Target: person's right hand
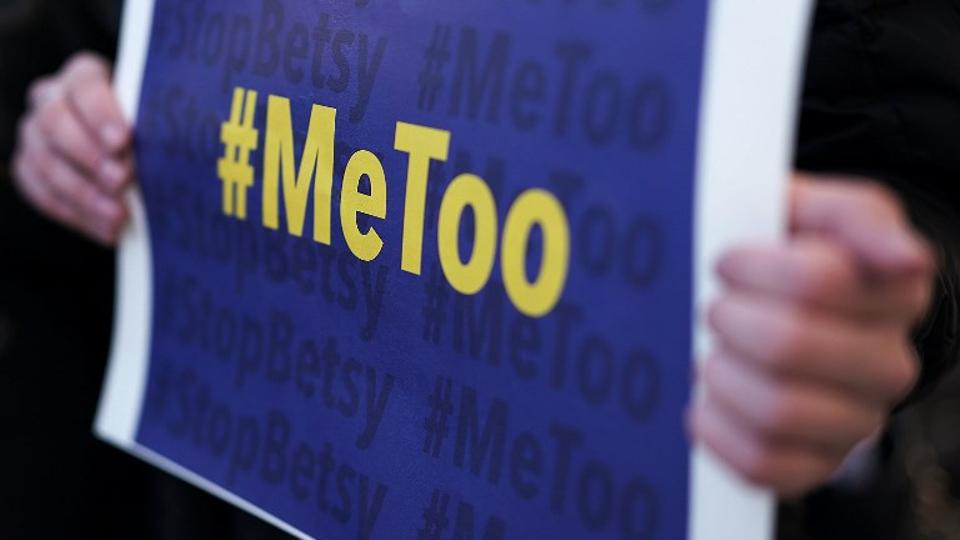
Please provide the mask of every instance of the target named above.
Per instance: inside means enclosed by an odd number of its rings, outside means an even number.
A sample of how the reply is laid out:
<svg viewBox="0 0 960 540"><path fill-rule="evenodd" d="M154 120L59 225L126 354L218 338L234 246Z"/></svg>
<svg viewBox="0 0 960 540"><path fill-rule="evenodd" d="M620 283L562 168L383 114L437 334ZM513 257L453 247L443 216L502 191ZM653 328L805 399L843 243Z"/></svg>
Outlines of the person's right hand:
<svg viewBox="0 0 960 540"><path fill-rule="evenodd" d="M913 329L930 309L931 290L937 274L934 253L911 223L898 196L866 180L797 176L791 187L790 236L772 244L748 243L728 250L719 262L718 273L725 286L722 294L712 305L707 318L716 338L714 348L700 370L703 392L694 404L691 423L695 437L747 480L787 497L800 496L831 478L853 449L883 430L891 410L907 395L917 381L920 365L912 340Z"/></svg>
<svg viewBox="0 0 960 540"><path fill-rule="evenodd" d="M43 214L76 230L105 245L113 245L129 215L121 194L132 181L133 173L130 127L125 120L110 81L110 69L105 59L90 53L79 53L71 58L58 73L35 82L28 93L29 109L21 121L13 164L13 177L23 196Z"/></svg>

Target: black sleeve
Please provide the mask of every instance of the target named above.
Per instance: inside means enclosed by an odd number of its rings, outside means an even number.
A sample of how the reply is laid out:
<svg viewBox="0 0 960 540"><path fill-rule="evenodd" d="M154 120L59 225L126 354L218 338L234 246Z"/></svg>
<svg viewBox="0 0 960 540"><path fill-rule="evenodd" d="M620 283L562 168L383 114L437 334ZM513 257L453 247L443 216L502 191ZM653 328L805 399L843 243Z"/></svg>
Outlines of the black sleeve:
<svg viewBox="0 0 960 540"><path fill-rule="evenodd" d="M921 360L921 379L911 399L930 389L957 361L960 271L960 78L960 3L956 0L823 0L819 3L812 31L803 93L796 162L798 169L817 172L845 173L881 180L900 195L917 227L924 232L940 254L940 270L932 307L916 333L916 347Z"/></svg>
<svg viewBox="0 0 960 540"><path fill-rule="evenodd" d="M64 261L81 261L85 263L72 266L70 283L82 284L103 283L102 288L112 290L112 253L99 248L70 230L44 218L21 199L10 181L10 159L15 147L18 122L24 112L26 88L37 78L56 72L72 54L82 50L91 50L110 58L115 55L121 0L62 1L58 0L9 0L0 4L0 243L6 255L0 276L5 286L23 282L38 283L48 278L59 283Z"/></svg>

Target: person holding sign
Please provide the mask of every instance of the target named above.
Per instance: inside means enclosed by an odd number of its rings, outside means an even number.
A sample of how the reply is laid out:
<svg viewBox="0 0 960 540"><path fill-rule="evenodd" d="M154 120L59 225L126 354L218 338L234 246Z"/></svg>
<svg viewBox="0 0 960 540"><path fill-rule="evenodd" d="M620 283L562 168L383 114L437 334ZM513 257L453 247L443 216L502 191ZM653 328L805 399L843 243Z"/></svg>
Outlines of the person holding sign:
<svg viewBox="0 0 960 540"><path fill-rule="evenodd" d="M933 291L939 265L935 251L945 251L945 232L926 227L923 235L907 215L919 199L882 186L883 181L853 180L846 176L796 174L790 192L790 235L775 245L744 245L729 251L716 268L727 288L707 314L718 344L699 372L705 394L691 408L690 420L692 435L748 480L788 497L801 495L828 481L855 447L882 431L890 411L918 386L929 384L943 360L926 355L928 341L914 339L915 328L936 329L951 312L938 309L955 299L942 286ZM131 157L131 136L111 88L109 62L92 54L77 54L55 75L36 82L29 93L30 109L21 122L12 174L23 196L42 213L104 245L114 245L129 214L121 195L136 177Z"/></svg>
<svg viewBox="0 0 960 540"><path fill-rule="evenodd" d="M743 246L728 253L717 267L728 288L708 314L720 344L701 372L707 396L693 407L692 426L697 437L748 479L787 495L800 495L829 478L852 448L882 429L887 413L914 385L919 367L910 343L911 328L926 313L935 267L929 248L907 219L897 196L872 182L798 175L791 184L791 237L777 246ZM135 175L129 156L130 134L111 89L107 64L99 58L82 53L69 61L58 75L37 82L31 91L32 112L23 120L15 168L18 185L25 197L45 213L103 243L114 243L127 215L121 193Z"/></svg>

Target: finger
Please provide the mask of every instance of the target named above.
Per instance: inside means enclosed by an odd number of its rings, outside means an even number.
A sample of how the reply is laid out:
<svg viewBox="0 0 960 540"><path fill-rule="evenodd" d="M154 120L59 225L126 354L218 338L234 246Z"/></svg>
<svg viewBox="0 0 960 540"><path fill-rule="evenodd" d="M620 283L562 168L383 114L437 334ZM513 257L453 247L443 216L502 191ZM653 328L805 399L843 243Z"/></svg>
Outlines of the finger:
<svg viewBox="0 0 960 540"><path fill-rule="evenodd" d="M103 190L111 194L117 195L132 184L134 172L132 152L128 152L105 159L101 164L94 179Z"/></svg>
<svg viewBox="0 0 960 540"><path fill-rule="evenodd" d="M118 236L119 230L129 217L129 213L123 200L119 195L109 195L102 192L86 177L70 163L57 157L49 147L36 121L24 123L20 138L27 161L31 164L38 182L42 184L58 204L58 216L63 222L103 243L112 245Z"/></svg>
<svg viewBox="0 0 960 540"><path fill-rule="evenodd" d="M29 120L22 123L19 139L20 145L18 158L20 179L18 184L45 213L64 224L87 235L101 243L112 245L118 236L119 229L127 218L127 211L121 200L113 198L101 192L70 163L57 156L42 133L38 120Z"/></svg>
<svg viewBox="0 0 960 540"><path fill-rule="evenodd" d="M111 207L110 203L103 201L97 189L93 186L82 176L61 160L53 160L45 166L44 173L48 180L50 188L54 195L73 208L77 216L75 225L90 236L102 243L109 243L111 239L112 216L120 214L118 210Z"/></svg>
<svg viewBox="0 0 960 540"><path fill-rule="evenodd" d="M72 80L89 77L98 78L109 79L110 75L110 66L106 59L95 53L83 51L72 55L65 64L62 70L61 75L64 80Z"/></svg>
<svg viewBox="0 0 960 540"><path fill-rule="evenodd" d="M65 100L61 99L56 99L46 103L40 110L36 112L38 128L47 145L60 156L68 160L87 174L96 174L99 169L104 156L104 151L97 142L93 139Z"/></svg>
<svg viewBox="0 0 960 540"><path fill-rule="evenodd" d="M907 393L916 380L918 368L909 347L906 328L859 325L840 318L815 314L791 304L762 297L731 293L714 303L708 314L709 322L724 346L729 347L740 357L753 362L759 367L779 374L807 378L853 391L884 405L890 405Z"/></svg>
<svg viewBox="0 0 960 540"><path fill-rule="evenodd" d="M126 219L127 213L121 201L102 192L70 163L55 156L45 145L45 140L39 134L39 127L31 127L32 123L27 129L24 137L28 153L41 180L45 182L52 195L70 209L69 223L102 243L109 244L114 242L120 227Z"/></svg>
<svg viewBox="0 0 960 540"><path fill-rule="evenodd" d="M728 352L718 351L709 358L705 364L703 378L713 403L726 414L737 418L753 432L766 439L784 444L805 445L844 455L855 445L877 431L887 414L884 410L856 400L834 388L811 384L801 379L774 376L747 363Z"/></svg>
<svg viewBox="0 0 960 540"><path fill-rule="evenodd" d="M928 272L933 265L932 255L926 244L910 227L895 196L880 186L868 182L830 181L801 175L791 184L791 228L796 234L815 233L837 240L854 254L868 272L881 276Z"/></svg>
<svg viewBox="0 0 960 540"><path fill-rule="evenodd" d="M883 320L913 322L926 312L930 300L932 276L918 275L886 280L881 284L864 278L850 253L831 241L813 238L798 238L785 244L759 245L738 247L726 252L717 265L718 274L729 287L749 293L798 301L811 308L818 308L852 316Z"/></svg>
<svg viewBox="0 0 960 540"><path fill-rule="evenodd" d="M105 150L107 158L102 160L96 172L98 181L103 188L112 193L117 193L130 184L132 177L132 169L128 152L131 139L131 131L123 117L116 95L105 76L89 76L70 85L67 97L72 109L84 125L87 132L98 138L100 146Z"/></svg>
<svg viewBox="0 0 960 540"><path fill-rule="evenodd" d="M127 149L130 142L131 132L122 112L115 93L108 80L92 79L83 84L78 84L71 87L68 96L71 104L83 120L88 129L97 136L106 149L115 154L122 152Z"/></svg>
<svg viewBox="0 0 960 540"><path fill-rule="evenodd" d="M66 225L73 226L74 220L71 210L57 198L53 194L49 189L46 182L41 178L30 158L25 153L20 153L15 160L13 170L13 176L16 186L23 197L42 213L55 220Z"/></svg>
<svg viewBox="0 0 960 540"><path fill-rule="evenodd" d="M28 99L29 107L35 110L40 108L48 101L62 97L63 93L62 85L59 81L52 77L45 77L36 80L30 87L28 91Z"/></svg>
<svg viewBox="0 0 960 540"><path fill-rule="evenodd" d="M771 489L783 496L793 496L802 494L824 481L839 467L841 457L765 441L738 424L711 403L708 397L695 405L691 418L691 428L695 438L751 484Z"/></svg>
<svg viewBox="0 0 960 540"><path fill-rule="evenodd" d="M17 161L16 175L18 187L27 199L32 202L37 209L48 217L72 229L77 230L89 235L87 228L78 211L74 205L58 196L51 188L50 183L43 173L44 167L42 158L38 158L35 152L25 152Z"/></svg>
<svg viewBox="0 0 960 540"><path fill-rule="evenodd" d="M64 200L71 201L78 210L84 225L84 229L101 242L107 244L112 244L116 239L118 231L125 217L125 211L120 201L103 193L86 178L81 175L69 164L61 160L54 160L51 164L48 174L53 192Z"/></svg>
<svg viewBox="0 0 960 540"><path fill-rule="evenodd" d="M109 72L105 64L95 59L88 59L75 65L67 77L66 84L68 101L90 133L94 135L108 152L115 155L125 150L130 142L130 130L124 117L116 95L110 83Z"/></svg>

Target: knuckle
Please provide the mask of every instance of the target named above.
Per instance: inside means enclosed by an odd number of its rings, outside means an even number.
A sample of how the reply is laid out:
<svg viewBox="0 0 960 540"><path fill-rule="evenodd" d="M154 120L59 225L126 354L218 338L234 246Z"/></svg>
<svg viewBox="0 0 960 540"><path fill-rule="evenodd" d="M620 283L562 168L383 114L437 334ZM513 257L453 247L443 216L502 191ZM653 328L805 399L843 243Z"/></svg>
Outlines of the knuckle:
<svg viewBox="0 0 960 540"><path fill-rule="evenodd" d="M94 190L93 190L84 182L74 178L68 185L72 195L80 208L86 209L92 204L95 196Z"/></svg>
<svg viewBox="0 0 960 540"><path fill-rule="evenodd" d="M891 390L895 398L899 399L908 394L915 386L919 380L920 372L919 362L917 361L911 345L904 344L900 347L903 351L892 364L891 369Z"/></svg>
<svg viewBox="0 0 960 540"><path fill-rule="evenodd" d="M105 69L105 61L98 55L89 51L81 51L72 55L69 59L66 65L67 71L79 72L88 71L99 71Z"/></svg>
<svg viewBox="0 0 960 540"><path fill-rule="evenodd" d="M94 71L88 68L74 77L67 91L75 102L81 105L85 104L84 100L98 99L97 93L104 89L109 88L107 79L105 74L101 74L100 70Z"/></svg>
<svg viewBox="0 0 960 540"><path fill-rule="evenodd" d="M86 52L81 52L74 56L65 66L62 73L62 79L64 87L67 93L71 94L78 88L87 86L93 82L109 80L109 68L106 60L92 53Z"/></svg>
<svg viewBox="0 0 960 540"><path fill-rule="evenodd" d="M822 260L817 263L810 265L804 273L804 277L802 285L802 295L806 298L812 300L826 299L836 294L842 289L845 284L845 277L842 268L825 260Z"/></svg>
<svg viewBox="0 0 960 540"><path fill-rule="evenodd" d="M43 102L54 90L58 81L55 76L48 76L39 78L32 82L28 88L26 93L28 105L32 108Z"/></svg>
<svg viewBox="0 0 960 540"><path fill-rule="evenodd" d="M766 352L767 360L777 367L790 368L803 357L803 352L806 345L806 317L797 310L792 309L770 319L769 327L766 331Z"/></svg>
<svg viewBox="0 0 960 540"><path fill-rule="evenodd" d="M779 392L775 398L766 406L761 418L760 428L765 435L773 437L783 435L802 421L802 407L800 402L793 396L785 392Z"/></svg>

